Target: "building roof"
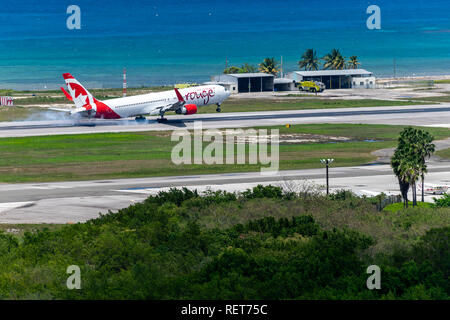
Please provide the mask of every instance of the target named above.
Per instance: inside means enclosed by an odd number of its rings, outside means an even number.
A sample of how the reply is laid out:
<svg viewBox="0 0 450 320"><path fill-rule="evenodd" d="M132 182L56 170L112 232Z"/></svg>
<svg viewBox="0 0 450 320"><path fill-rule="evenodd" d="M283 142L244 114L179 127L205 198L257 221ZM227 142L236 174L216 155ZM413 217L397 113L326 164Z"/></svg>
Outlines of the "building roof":
<svg viewBox="0 0 450 320"><path fill-rule="evenodd" d="M265 73L237 73L233 74L223 74L226 75L238 78L243 78L260 77L274 77L274 75Z"/></svg>
<svg viewBox="0 0 450 320"><path fill-rule="evenodd" d="M293 79L283 78L275 78L274 81L275 84L289 84L295 82Z"/></svg>
<svg viewBox="0 0 450 320"><path fill-rule="evenodd" d="M295 71L293 72L302 76L320 76L349 75L349 76L354 75L372 75L373 73L364 69L346 69L342 70L329 70L307 71Z"/></svg>
<svg viewBox="0 0 450 320"><path fill-rule="evenodd" d="M209 81L207 82L203 82L204 85L235 85L235 82L218 81Z"/></svg>

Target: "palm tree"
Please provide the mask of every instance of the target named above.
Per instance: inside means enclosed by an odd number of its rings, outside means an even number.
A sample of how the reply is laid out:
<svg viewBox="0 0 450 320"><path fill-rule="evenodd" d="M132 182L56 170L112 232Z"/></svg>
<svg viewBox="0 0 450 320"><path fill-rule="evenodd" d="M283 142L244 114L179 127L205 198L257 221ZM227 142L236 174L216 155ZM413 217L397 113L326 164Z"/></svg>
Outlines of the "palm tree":
<svg viewBox="0 0 450 320"><path fill-rule="evenodd" d="M405 174L406 168L404 161L405 158L401 149L397 148L394 153L391 159L391 166L398 180L401 194L404 202L404 207L407 208L408 206L408 193L410 186L409 180L407 174Z"/></svg>
<svg viewBox="0 0 450 320"><path fill-rule="evenodd" d="M435 146L432 142L435 138L428 132L420 130L417 130L417 145L416 152L419 162L422 189L421 187L421 199L424 203L424 177L427 172L427 168L426 161L427 158L431 157L435 150Z"/></svg>
<svg viewBox="0 0 450 320"><path fill-rule="evenodd" d="M345 67L345 59L342 55L338 49L332 49L332 51L324 56L322 59L325 61L324 66L323 64L324 69L335 69L333 70L340 69L344 69Z"/></svg>
<svg viewBox="0 0 450 320"><path fill-rule="evenodd" d="M336 57L334 61L334 65L336 70L341 70L346 69L347 65L346 64L345 57L344 57L339 53Z"/></svg>
<svg viewBox="0 0 450 320"><path fill-rule="evenodd" d="M358 69L358 66L362 64L358 61L357 56L350 56L348 62L347 60L348 64L348 68L351 69Z"/></svg>
<svg viewBox="0 0 450 320"><path fill-rule="evenodd" d="M413 197L413 206L417 205L416 183L421 176L422 180L422 202L424 197L423 187L424 185L424 176L427 171L426 160L434 152L435 148L434 144L432 142L433 138L428 132L410 127L408 127L401 132L398 141L398 146L391 160L391 165L395 174L399 180L399 184L402 195L405 202L405 207L408 207L407 193L410 185L412 187Z"/></svg>
<svg viewBox="0 0 450 320"><path fill-rule="evenodd" d="M317 57L316 53L317 52L312 49L308 49L303 53L302 58L302 60L298 61L298 64L300 69L304 68L306 70L318 70L319 64L319 60Z"/></svg>
<svg viewBox="0 0 450 320"><path fill-rule="evenodd" d="M265 58L262 63L259 64L259 69L261 72L270 74L277 75L279 71L278 66L279 68L279 65L277 61L272 57L273 58Z"/></svg>

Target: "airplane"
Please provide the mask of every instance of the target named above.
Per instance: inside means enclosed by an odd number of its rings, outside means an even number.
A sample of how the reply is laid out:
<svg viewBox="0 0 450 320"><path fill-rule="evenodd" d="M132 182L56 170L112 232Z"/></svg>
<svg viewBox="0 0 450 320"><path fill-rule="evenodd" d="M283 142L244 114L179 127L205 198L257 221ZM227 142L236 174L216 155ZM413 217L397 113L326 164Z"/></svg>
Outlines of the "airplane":
<svg viewBox="0 0 450 320"><path fill-rule="evenodd" d="M442 195L448 192L449 187L444 185L431 184L425 183L424 186L424 193L427 194L438 195ZM418 191L421 192L422 188L422 186L419 182L418 187Z"/></svg>
<svg viewBox="0 0 450 320"><path fill-rule="evenodd" d="M68 92L62 87L61 88L67 99L74 102L76 108L72 110L51 108L51 110L69 112L71 117L82 118L118 119L123 118L135 117L136 121L145 120L145 115L156 115L161 117L157 119L160 123L168 120L163 116L166 112L173 111L178 114L189 115L194 114L198 111L198 107L215 104L217 105L216 111L221 113L221 103L230 96L230 92L220 85L208 85L192 87L161 92L145 94L102 101L98 100L79 82L69 73L64 73L63 77L67 86Z"/></svg>

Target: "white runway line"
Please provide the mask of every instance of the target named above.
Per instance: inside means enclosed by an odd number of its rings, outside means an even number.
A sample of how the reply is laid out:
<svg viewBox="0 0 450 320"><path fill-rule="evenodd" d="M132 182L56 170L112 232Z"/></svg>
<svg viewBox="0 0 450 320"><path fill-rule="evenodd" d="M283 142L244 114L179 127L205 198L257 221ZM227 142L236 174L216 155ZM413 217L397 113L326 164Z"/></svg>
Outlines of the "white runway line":
<svg viewBox="0 0 450 320"><path fill-rule="evenodd" d="M99 213L106 214L109 210L115 211L129 206L137 202L143 201L146 197L140 197L136 195L130 196L117 196L83 197L44 199L39 201L26 203L4 203L0 204L0 223L6 224L51 223L61 224L82 222L99 217Z"/></svg>
<svg viewBox="0 0 450 320"><path fill-rule="evenodd" d="M447 123L443 124L439 124L427 125L423 125L426 127L439 127L450 128L450 123Z"/></svg>
<svg viewBox="0 0 450 320"><path fill-rule="evenodd" d="M26 207L30 206L35 202L12 202L10 203L0 203L0 214L14 209Z"/></svg>

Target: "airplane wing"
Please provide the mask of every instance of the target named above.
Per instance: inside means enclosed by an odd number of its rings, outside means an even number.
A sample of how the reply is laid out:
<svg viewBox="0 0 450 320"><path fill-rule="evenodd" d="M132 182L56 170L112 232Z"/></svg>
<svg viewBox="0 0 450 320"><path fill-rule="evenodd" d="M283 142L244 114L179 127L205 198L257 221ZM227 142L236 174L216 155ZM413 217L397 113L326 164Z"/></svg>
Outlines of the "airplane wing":
<svg viewBox="0 0 450 320"><path fill-rule="evenodd" d="M47 108L47 110L55 111L59 112L63 112L70 116L82 117L84 114L87 116L89 116L90 112L92 111L87 109L83 107L81 108L70 109L56 108Z"/></svg>
<svg viewBox="0 0 450 320"><path fill-rule="evenodd" d="M60 112L71 113L72 111L71 109L55 108L47 108L47 110L50 110Z"/></svg>
<svg viewBox="0 0 450 320"><path fill-rule="evenodd" d="M63 112L71 114L73 110L69 109L59 108L48 108L46 109L59 112ZM60 88L66 97L69 101L73 101L73 100L70 94L62 87L60 87Z"/></svg>
<svg viewBox="0 0 450 320"><path fill-rule="evenodd" d="M184 99L180 93L177 88L174 88L175 91L178 99L178 101L172 104L169 104L165 106L158 107L151 112L150 114L152 115L156 115L170 111L175 111L184 106L186 103Z"/></svg>
<svg viewBox="0 0 450 320"><path fill-rule="evenodd" d="M46 108L49 110L66 113L70 115L80 115L80 116L84 113L89 113L89 110L83 107L79 108L72 109L74 108L69 109L59 108ZM60 88L66 97L69 101L73 101L73 99L71 95L62 87L60 87Z"/></svg>

